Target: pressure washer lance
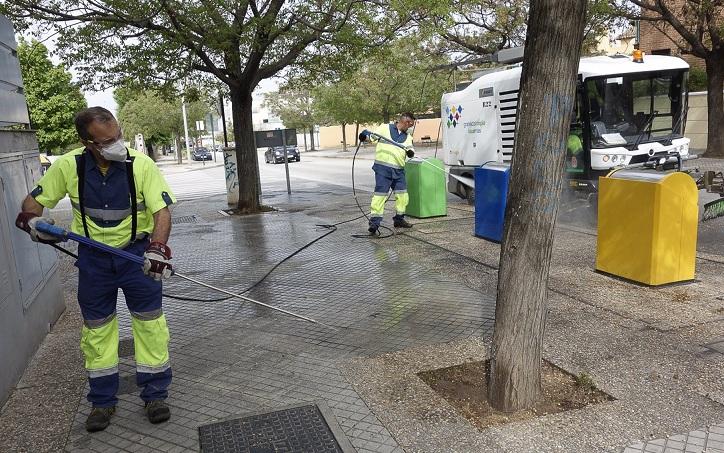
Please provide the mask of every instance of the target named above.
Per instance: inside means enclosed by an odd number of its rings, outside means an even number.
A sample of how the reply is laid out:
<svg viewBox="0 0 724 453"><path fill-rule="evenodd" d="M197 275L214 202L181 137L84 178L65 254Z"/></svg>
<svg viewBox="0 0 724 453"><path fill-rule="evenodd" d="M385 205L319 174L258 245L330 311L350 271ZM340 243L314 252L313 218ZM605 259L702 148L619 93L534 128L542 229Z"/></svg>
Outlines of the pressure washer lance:
<svg viewBox="0 0 724 453"><path fill-rule="evenodd" d="M124 250L113 247L86 237L74 233L57 226L42 222L36 222L36 229L40 232L52 235L58 238L62 241L72 240L95 249L120 257L137 264L143 266L145 262L145 258L133 254ZM172 275L188 281L242 300L280 312L290 316L323 326L336 331L339 329L308 317L266 304L245 296L227 291L213 286L197 280L177 272L173 271Z"/></svg>
<svg viewBox="0 0 724 453"><path fill-rule="evenodd" d="M457 180L463 184L472 188L474 188L474 181L472 178L468 178L452 174L444 169L439 167L428 161L424 159L418 159L420 161L427 164L440 171L441 171L449 177L451 177ZM403 145L374 132L368 131L369 135L387 143L400 148L406 151L409 149Z"/></svg>

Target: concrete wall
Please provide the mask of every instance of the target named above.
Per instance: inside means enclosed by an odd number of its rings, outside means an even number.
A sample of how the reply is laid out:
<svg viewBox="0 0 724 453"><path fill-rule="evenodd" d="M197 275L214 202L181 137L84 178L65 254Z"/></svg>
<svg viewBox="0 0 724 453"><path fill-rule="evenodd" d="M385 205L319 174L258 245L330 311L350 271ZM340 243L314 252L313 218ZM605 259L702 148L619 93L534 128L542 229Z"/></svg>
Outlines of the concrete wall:
<svg viewBox="0 0 724 453"><path fill-rule="evenodd" d="M32 242L27 234L15 227L14 222L24 198L34 186L41 174L37 140L34 131L27 129L27 109L24 98L18 88L22 86L22 81L13 74L19 74L13 31L9 21L0 15L0 52L6 56L0 60L0 92L21 95L0 98L15 105L3 104L0 108L0 407L4 404L14 386L22 375L29 361L51 327L65 308L59 280L57 252L49 246ZM26 128L17 130L1 129L2 125L17 125Z"/></svg>
<svg viewBox="0 0 724 453"><path fill-rule="evenodd" d="M440 119L434 118L432 119L422 119L417 121L413 135L413 141L417 145L422 143L422 137L429 137L434 144L440 132ZM342 130L341 126L327 126L319 128L319 148L325 149L342 148ZM347 125L345 129L347 142L348 146L354 146L356 126L354 124ZM379 126L379 124L372 124L370 125L360 125L359 131L366 129L373 130Z"/></svg>

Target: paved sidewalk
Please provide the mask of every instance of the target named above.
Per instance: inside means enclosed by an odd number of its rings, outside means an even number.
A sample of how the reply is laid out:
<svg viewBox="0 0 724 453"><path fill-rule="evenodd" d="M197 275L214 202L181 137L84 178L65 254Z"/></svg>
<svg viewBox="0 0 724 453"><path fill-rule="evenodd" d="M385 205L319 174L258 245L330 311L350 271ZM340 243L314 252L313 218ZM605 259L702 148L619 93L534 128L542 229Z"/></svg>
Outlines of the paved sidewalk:
<svg viewBox="0 0 724 453"><path fill-rule="evenodd" d="M665 438L646 441L642 442L638 442L625 449L623 453L675 453L679 452L694 453L724 453L724 423L716 425L708 426L686 433L673 435Z"/></svg>
<svg viewBox="0 0 724 453"><path fill-rule="evenodd" d="M448 405L440 400L404 417L399 400L424 396L410 391L420 386L414 375L393 393L375 397L384 388L343 372L351 362L361 366L405 352L413 358L429 350L445 351L473 341L484 356L492 332L499 246L472 237L472 208L451 199L449 217L417 221L412 231L384 240L356 239L350 235L366 231L362 220L339 225L339 230L290 259L248 293L251 297L338 327L335 331L234 300L211 302L163 301L172 335L171 352L174 375L169 401L173 414L170 422L156 426L146 422L134 383L130 320L120 298L122 388L118 413L106 431L89 435L82 426L89 409L82 383L63 393L63 410L51 417L23 415L22 407L46 408L52 386L36 386L37 381L66 381L65 368L82 374L82 362L75 345L65 353L66 368L57 367L60 348L53 354L40 354L23 383L36 392L16 392L0 416L0 451L198 451L198 426L221 420L313 401L325 402L358 452L447 451L573 452L604 451L704 451L717 453L724 416L724 355L718 349L724 330L723 295L724 257L709 254L697 260L698 281L687 286L649 289L607 278L590 270L595 251L595 232L585 228L559 227L551 272L549 310L544 357L571 373L585 372L617 401L478 432L454 414L444 419L435 411ZM228 290L244 291L287 255L328 230L316 226L353 218L359 214L352 199L337 188L300 183L294 194L288 197L282 184L265 187L265 203L282 211L243 217L226 217L216 211L226 207L224 196L178 203L171 242L178 271ZM167 294L206 299L220 297L218 293L173 279L163 288ZM68 305L73 307L75 270L66 259ZM41 421L54 428L42 436L35 436ZM441 438L455 435L455 442L436 447ZM441 362L456 356L441 352L435 355ZM424 421L435 424L436 431L420 429ZM70 317L67 329L79 326L77 317ZM49 348L56 339L51 335L43 348Z"/></svg>

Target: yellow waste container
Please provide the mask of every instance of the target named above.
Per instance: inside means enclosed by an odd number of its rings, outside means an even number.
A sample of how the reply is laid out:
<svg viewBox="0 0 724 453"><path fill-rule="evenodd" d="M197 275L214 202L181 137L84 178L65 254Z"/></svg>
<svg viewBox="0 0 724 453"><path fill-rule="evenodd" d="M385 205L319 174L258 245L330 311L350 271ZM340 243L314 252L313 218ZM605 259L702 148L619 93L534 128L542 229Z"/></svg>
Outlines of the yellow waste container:
<svg viewBox="0 0 724 453"><path fill-rule="evenodd" d="M691 280L695 277L695 266L698 216L698 194L695 182L689 175L680 172L662 173L628 170L619 170L599 179L598 214L598 228L596 270L652 286Z"/></svg>

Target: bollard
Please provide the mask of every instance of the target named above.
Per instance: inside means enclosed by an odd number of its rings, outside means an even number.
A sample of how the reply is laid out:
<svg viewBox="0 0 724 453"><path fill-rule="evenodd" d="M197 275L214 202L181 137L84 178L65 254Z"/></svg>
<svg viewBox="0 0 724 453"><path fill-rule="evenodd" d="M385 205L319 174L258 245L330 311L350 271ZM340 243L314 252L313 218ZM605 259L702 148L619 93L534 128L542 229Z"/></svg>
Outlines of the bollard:
<svg viewBox="0 0 724 453"><path fill-rule="evenodd" d="M238 190L239 180L238 168L235 148L231 147L223 148L225 175L227 194L227 202L229 206L237 206L239 201L239 194Z"/></svg>

